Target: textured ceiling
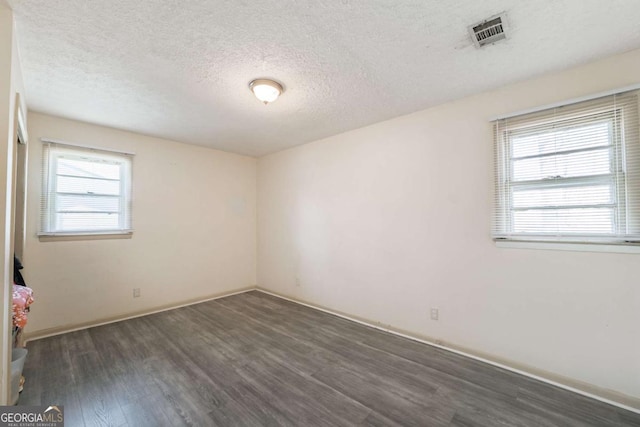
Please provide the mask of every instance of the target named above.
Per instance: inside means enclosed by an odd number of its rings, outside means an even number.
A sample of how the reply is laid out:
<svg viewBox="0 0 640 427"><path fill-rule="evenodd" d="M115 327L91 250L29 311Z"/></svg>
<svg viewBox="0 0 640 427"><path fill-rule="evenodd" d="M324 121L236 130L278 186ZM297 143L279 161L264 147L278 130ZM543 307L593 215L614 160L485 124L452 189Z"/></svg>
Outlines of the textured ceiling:
<svg viewBox="0 0 640 427"><path fill-rule="evenodd" d="M640 0L449 0L318 0L314 1L210 0L9 0L15 14L28 103L32 110L248 155L258 156L325 137L554 70L640 47ZM467 26L504 10L510 25L510 39L478 51L467 33ZM287 92L276 102L264 107L246 87L256 77L272 77L284 83Z"/></svg>

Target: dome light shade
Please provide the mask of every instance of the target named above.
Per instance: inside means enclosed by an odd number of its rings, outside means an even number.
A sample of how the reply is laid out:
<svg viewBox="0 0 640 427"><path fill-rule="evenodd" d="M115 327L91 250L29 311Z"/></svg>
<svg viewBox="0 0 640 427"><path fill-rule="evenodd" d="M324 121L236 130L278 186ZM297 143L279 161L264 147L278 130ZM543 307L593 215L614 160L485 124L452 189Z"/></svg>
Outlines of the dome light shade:
<svg viewBox="0 0 640 427"><path fill-rule="evenodd" d="M256 97L266 105L267 104L276 100L284 91L283 86L279 83L275 81L267 79L257 79L249 82L249 87Z"/></svg>

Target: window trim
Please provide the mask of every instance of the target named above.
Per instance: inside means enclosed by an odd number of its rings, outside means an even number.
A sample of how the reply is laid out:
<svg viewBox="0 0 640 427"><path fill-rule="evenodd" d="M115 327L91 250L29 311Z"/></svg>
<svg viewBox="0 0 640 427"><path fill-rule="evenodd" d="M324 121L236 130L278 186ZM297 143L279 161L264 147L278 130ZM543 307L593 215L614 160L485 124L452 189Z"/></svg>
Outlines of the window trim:
<svg viewBox="0 0 640 427"><path fill-rule="evenodd" d="M40 138L43 144L42 193L40 216L40 226L37 234L41 241L70 240L84 240L93 236L98 239L111 238L127 238L133 234L132 222L133 174L133 153L93 147L46 138ZM93 156L103 161L112 161L116 164L124 165L120 169L120 195L116 196L120 200L119 221L119 229L90 229L74 231L55 230L56 215L58 214L56 201L58 193L54 191L58 179L57 168L58 159L63 157L80 159ZM56 149L68 150L68 153L56 153Z"/></svg>
<svg viewBox="0 0 640 427"><path fill-rule="evenodd" d="M584 252L635 254L640 254L640 245L632 243L611 243L589 242L565 242L533 241L517 240L514 239L510 240L497 240L494 242L496 247L500 249L547 250Z"/></svg>
<svg viewBox="0 0 640 427"><path fill-rule="evenodd" d="M536 113L557 108L594 100L614 95L637 90L640 90L640 83L635 84L613 89L599 92L584 96L576 97L531 108L491 117L488 120L493 123L498 121Z"/></svg>
<svg viewBox="0 0 640 427"><path fill-rule="evenodd" d="M639 114L638 101L630 109L628 101L616 104L615 100L610 104L584 108L582 103L619 95L623 97L635 91L621 91L617 90L603 95L585 97L577 101L560 103L550 107L539 108L507 116L494 120L495 168L494 222L501 225L500 229L494 224L492 231L492 239L498 243L515 242L521 244L568 245L569 249L583 244L600 246L605 245L640 245L640 230L635 230L629 216L635 214L638 208L635 204L630 206L629 191L635 192L627 188L628 168L632 167L636 175L640 167L640 160L635 155L627 165L627 145L640 143L635 138L630 141L625 140L623 123L630 120L632 125L639 124L632 119ZM514 208L514 188L523 188L540 189L544 186L562 188L580 184L609 185L613 202L607 206L612 207L613 233L570 233L515 232L513 216ZM558 151L517 157L513 157L511 140L514 132L526 134L526 129L531 129L532 134L536 134L536 128L543 130L545 126L559 124L558 128L571 128L571 121L584 125L606 122L611 123L609 144L573 150ZM515 181L513 167L515 161L527 158L541 158L548 155L569 154L574 152L589 152L603 149L612 150L609 156L611 164L609 173L586 176L551 179L544 178L525 181ZM557 205L544 208L549 209L572 209L576 206ZM560 116L556 119L552 116L556 108L561 108ZM606 207L607 204L589 205L580 207ZM513 119L516 123L510 125L508 119ZM500 127L506 120L506 128ZM640 85L636 85L631 89L638 89ZM534 205L526 209L535 209ZM635 200L638 195L633 194ZM635 96L640 98L636 91Z"/></svg>

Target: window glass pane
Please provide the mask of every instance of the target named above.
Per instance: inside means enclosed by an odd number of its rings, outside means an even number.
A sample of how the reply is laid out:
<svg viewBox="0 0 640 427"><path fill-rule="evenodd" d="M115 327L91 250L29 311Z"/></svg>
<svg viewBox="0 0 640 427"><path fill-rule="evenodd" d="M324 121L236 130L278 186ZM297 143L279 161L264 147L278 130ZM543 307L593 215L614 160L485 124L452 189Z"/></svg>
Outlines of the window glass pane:
<svg viewBox="0 0 640 427"><path fill-rule="evenodd" d="M636 240L640 230L640 116L640 90L633 90L500 119L494 122L495 190L492 236L496 239L620 243Z"/></svg>
<svg viewBox="0 0 640 427"><path fill-rule="evenodd" d="M610 144L611 126L611 121L605 121L600 123L549 130L537 133L529 133L518 135L518 131L514 133L511 138L512 150L512 156L517 157L530 156L570 150L589 148L594 147L605 146Z"/></svg>
<svg viewBox="0 0 640 427"><path fill-rule="evenodd" d="M120 195L120 181L107 181L99 179L95 179L74 177L57 176L57 192L72 193L91 194Z"/></svg>
<svg viewBox="0 0 640 427"><path fill-rule="evenodd" d="M557 209L513 211L513 227L515 232L520 233L572 233L595 234L609 234L614 233L614 212L613 208L578 208L574 209Z"/></svg>
<svg viewBox="0 0 640 427"><path fill-rule="evenodd" d="M90 150L55 144L45 144L43 148L45 157L49 162L47 173L43 175L44 185L52 189L44 194L45 199L41 211L42 233L106 232L131 229L131 205L130 201L132 160L129 155L107 152L95 149Z"/></svg>
<svg viewBox="0 0 640 427"><path fill-rule="evenodd" d="M567 154L561 154L513 161L513 180L518 181L537 180L555 177L560 177L564 178L606 174L611 173L611 152L609 148L603 148L590 151Z"/></svg>
<svg viewBox="0 0 640 427"><path fill-rule="evenodd" d="M110 212L118 213L120 208L120 198L112 196L93 196L71 195L58 195L57 200L57 211L87 212L87 211Z"/></svg>
<svg viewBox="0 0 640 427"><path fill-rule="evenodd" d="M59 157L57 164L57 173L63 175L69 175L83 177L110 179L120 180L120 169L121 165L111 163L96 161L91 161L69 158Z"/></svg>
<svg viewBox="0 0 640 427"><path fill-rule="evenodd" d="M600 185L576 186L565 186L542 188L518 190L513 190L513 208L539 207L568 206L609 204L614 203L614 188L613 184L604 184Z"/></svg>
<svg viewBox="0 0 640 427"><path fill-rule="evenodd" d="M58 213L56 216L56 227L58 231L74 231L97 230L115 230L119 228L119 214L89 213Z"/></svg>

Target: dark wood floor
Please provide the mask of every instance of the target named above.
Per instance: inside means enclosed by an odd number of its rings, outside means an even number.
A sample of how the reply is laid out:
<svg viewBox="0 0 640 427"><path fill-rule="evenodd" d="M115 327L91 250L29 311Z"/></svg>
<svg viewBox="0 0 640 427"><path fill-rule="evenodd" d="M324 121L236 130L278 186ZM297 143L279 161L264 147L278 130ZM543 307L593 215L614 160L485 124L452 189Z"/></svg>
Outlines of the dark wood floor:
<svg viewBox="0 0 640 427"><path fill-rule="evenodd" d="M340 426L640 426L639 415L461 356L389 334L258 292L251 292L174 310L31 342L24 374L27 382L19 401L21 405L64 404L67 427L102 425L129 426Z"/></svg>

